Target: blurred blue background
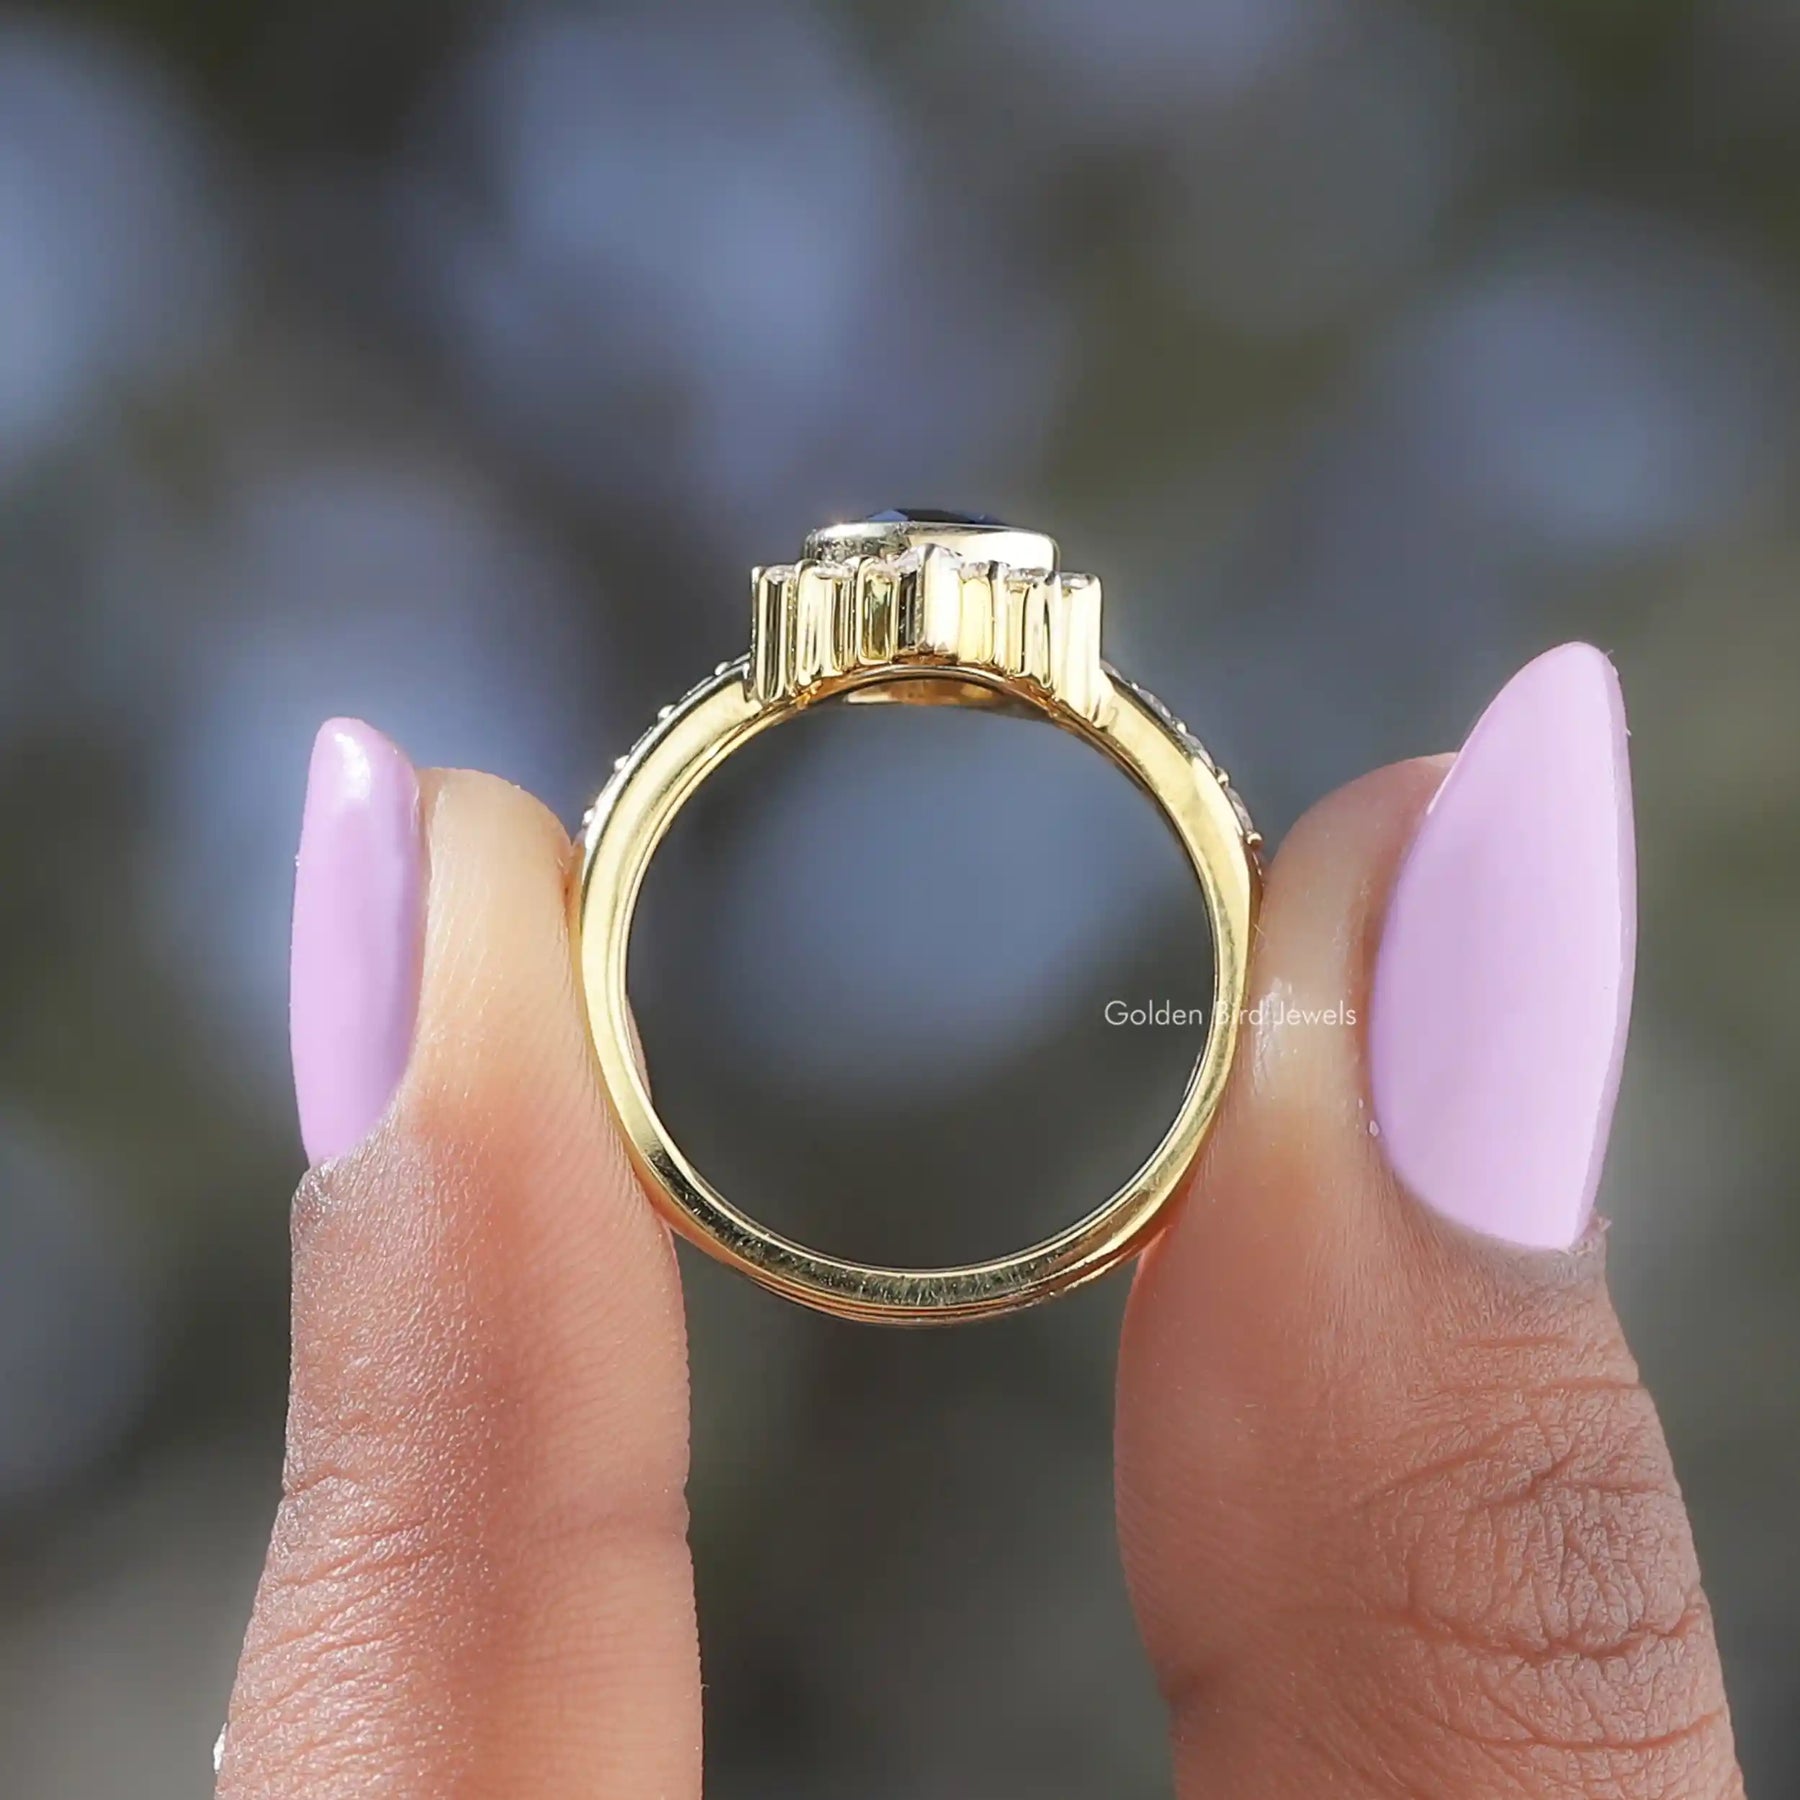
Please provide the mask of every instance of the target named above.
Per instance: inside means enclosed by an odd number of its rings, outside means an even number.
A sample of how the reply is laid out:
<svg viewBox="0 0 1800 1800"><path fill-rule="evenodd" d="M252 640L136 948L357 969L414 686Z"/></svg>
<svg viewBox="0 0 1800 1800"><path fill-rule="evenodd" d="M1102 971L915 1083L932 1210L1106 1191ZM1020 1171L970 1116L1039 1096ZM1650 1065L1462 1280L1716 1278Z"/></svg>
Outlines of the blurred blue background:
<svg viewBox="0 0 1800 1800"><path fill-rule="evenodd" d="M307 743L322 716L361 712L426 761L496 769L574 818L655 708L747 642L746 567L792 555L810 525L887 505L946 501L1040 524L1107 581L1109 653L1197 726L1276 836L1312 798L1380 760L1449 747L1514 665L1572 635L1616 654L1634 719L1644 901L1639 1010L1607 1192L1619 1297L1674 1440L1716 1603L1752 1792L1800 1794L1800 1379L1800 1032L1800 523L1800 10L1782 0L1389 4L1382 0L744 0L617 7L396 0L123 0L0 13L0 1792L94 1800L202 1793L279 1477L288 1195L300 1163L284 1064L286 916ZM705 1167L773 1215L843 1249L923 1256L992 1248L1091 1199L1160 1129L1193 1044L1101 1025L1108 995L1180 995L1195 913L1171 847L1121 781L1053 732L885 708L781 734L694 811L652 876L638 999L660 1094ZM708 1664L711 1791L723 1797L1153 1795L1167 1789L1156 1702L1135 1646L1110 1537L1110 1362L1122 1282L1002 1327L922 1338L831 1325L690 1263L697 1388L696 1532ZM877 835L866 800L900 760L900 830ZM769 1573L797 1545L822 1576L802 1600ZM872 918L895 955L858 960Z"/></svg>

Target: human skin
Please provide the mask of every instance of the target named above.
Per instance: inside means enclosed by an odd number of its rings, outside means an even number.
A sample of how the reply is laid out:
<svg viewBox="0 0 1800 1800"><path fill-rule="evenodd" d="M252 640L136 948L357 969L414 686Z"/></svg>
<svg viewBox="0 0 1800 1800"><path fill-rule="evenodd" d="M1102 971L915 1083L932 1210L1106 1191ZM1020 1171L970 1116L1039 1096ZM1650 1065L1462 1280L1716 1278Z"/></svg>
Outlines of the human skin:
<svg viewBox="0 0 1800 1800"><path fill-rule="evenodd" d="M1629 882L1574 923L1588 959L1623 958L1572 999L1521 974L1511 990L1567 1019L1550 1037L1594 1047L1544 1104L1587 1079L1592 1118L1504 1145L1445 1137L1484 1113L1455 1082L1540 1079L1449 1048L1421 1060L1403 1012L1441 940L1396 924L1469 869L1451 791L1421 827L1450 762L1442 757L1380 769L1319 803L1288 835L1267 881L1249 999L1276 1023L1250 1026L1222 1113L1175 1221L1137 1268L1118 1358L1117 1499L1123 1557L1146 1647L1167 1700L1178 1794L1269 1800L1531 1797L1708 1800L1742 1794L1711 1623L1663 1434L1606 1295L1603 1228L1589 1213L1612 1096L1604 1007L1628 1011L1630 942L1605 924L1630 903ZM396 1092L370 1096L367 1122L333 1102L329 1133L294 1202L293 1384L283 1494L230 1708L218 1793L227 1800L452 1795L680 1800L701 1793L701 1682L685 1509L689 1404L681 1295L669 1237L636 1185L596 1085L572 973L564 899L574 851L558 823L526 794L482 774L406 770L377 802L417 824L423 873L416 1012ZM1367 1030L1293 1023L1334 1006L1371 1022ZM1423 1079L1450 1082L1443 1107L1420 1108ZM1500 918L1482 939L1511 955L1512 925ZM1468 804L1501 804L1471 768ZM1608 829L1601 787L1582 828ZM1510 1180L1549 1183L1509 1204Z"/></svg>

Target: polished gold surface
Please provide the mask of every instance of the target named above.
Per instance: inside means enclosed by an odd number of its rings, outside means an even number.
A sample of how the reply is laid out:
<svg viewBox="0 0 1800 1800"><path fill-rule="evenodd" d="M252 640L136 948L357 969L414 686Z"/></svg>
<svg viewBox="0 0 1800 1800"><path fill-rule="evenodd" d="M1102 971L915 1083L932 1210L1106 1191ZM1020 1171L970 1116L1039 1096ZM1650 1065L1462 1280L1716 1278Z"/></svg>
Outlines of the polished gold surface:
<svg viewBox="0 0 1800 1800"><path fill-rule="evenodd" d="M996 557L962 553L929 539L845 561L813 558L753 571L752 645L749 662L752 691L763 702L823 699L862 679L912 667L954 664L1026 686L1093 722L1108 705L1108 681L1100 656L1101 585L1091 576L1062 573L1041 561L1021 568ZM996 533L1028 552L1048 542L1015 532Z"/></svg>
<svg viewBox="0 0 1800 1800"><path fill-rule="evenodd" d="M669 709L618 765L585 822L583 866L572 903L580 972L602 1084L636 1168L673 1227L715 1256L789 1299L846 1317L903 1325L954 1322L1033 1305L1097 1277L1146 1246L1192 1166L1226 1085L1238 1038L1258 890L1257 833L1225 775L1162 705L1100 660L1100 586L1090 577L1062 574L1052 540L1002 526L875 521L813 533L800 563L754 571L751 655L721 668ZM1106 753L1153 798L1179 841L1202 890L1213 934L1213 989L1208 1036L1173 1123L1140 1169L1106 1202L1056 1236L1000 1259L942 1269L897 1269L856 1264L784 1239L732 1206L686 1159L658 1115L634 1053L626 984L632 917L649 861L682 805L727 756L807 706L832 698L1004 705L1048 720Z"/></svg>

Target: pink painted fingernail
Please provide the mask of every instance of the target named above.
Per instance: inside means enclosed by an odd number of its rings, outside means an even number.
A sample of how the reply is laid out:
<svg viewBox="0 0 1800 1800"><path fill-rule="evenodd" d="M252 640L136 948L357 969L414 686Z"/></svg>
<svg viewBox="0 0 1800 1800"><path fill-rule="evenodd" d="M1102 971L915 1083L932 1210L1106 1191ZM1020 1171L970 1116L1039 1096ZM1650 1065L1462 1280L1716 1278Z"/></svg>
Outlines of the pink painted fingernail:
<svg viewBox="0 0 1800 1800"><path fill-rule="evenodd" d="M297 863L291 954L290 1024L295 1083L302 1138L310 1162L338 1156L363 1139L385 1110L407 1066L418 1005L423 916L423 855L417 777L405 755L382 734L358 720L332 719L319 729L312 753Z"/></svg>
<svg viewBox="0 0 1800 1800"><path fill-rule="evenodd" d="M1436 1211L1480 1232L1527 1247L1566 1249L1587 1226L1605 1152L1627 1031L1635 962L1635 854L1626 726L1619 681L1609 660L1592 646L1573 642L1542 655L1516 675L1480 717L1423 819L1395 882L1375 966L1369 1037L1372 1100L1387 1156L1404 1185Z"/></svg>

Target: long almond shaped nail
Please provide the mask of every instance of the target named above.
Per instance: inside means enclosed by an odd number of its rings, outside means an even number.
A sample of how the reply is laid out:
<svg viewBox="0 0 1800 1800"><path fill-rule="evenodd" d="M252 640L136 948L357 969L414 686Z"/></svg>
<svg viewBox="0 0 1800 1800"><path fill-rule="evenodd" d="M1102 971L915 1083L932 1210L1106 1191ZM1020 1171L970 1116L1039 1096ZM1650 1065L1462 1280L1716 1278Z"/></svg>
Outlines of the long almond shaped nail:
<svg viewBox="0 0 1800 1800"><path fill-rule="evenodd" d="M1635 962L1635 851L1625 718L1617 673L1596 648L1573 642L1538 657L1513 678L1479 719L1426 813L1397 877L1381 938L1371 995L1370 1080L1375 1115L1392 1168L1413 1194L1440 1213L1474 1230L1522 1246L1562 1250L1582 1235L1591 1214L1610 1128L1629 1018Z"/></svg>
<svg viewBox="0 0 1800 1800"><path fill-rule="evenodd" d="M424 883L418 783L412 764L385 736L360 721L334 718L321 727L313 747L296 871L291 961L290 1022L295 1087L303 1143L310 1162L339 1156L366 1136L388 1106L404 1072L412 1043L419 998Z"/></svg>

